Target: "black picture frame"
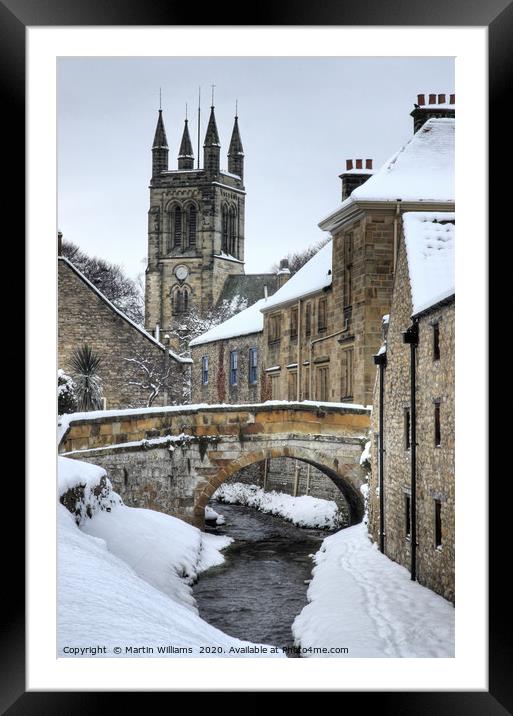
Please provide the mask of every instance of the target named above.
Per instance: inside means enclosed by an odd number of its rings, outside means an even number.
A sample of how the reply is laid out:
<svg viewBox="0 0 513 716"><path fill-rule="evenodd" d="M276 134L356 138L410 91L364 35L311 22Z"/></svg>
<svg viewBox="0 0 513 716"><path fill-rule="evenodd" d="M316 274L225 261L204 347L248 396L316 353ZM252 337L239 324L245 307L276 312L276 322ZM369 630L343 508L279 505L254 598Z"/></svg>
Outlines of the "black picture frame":
<svg viewBox="0 0 513 716"><path fill-rule="evenodd" d="M511 168L511 130L507 123L510 116L505 110L512 86L513 4L504 0L452 0L411 0L407 3L396 0L368 0L364 3L343 3L339 0L328 0L313 4L305 0L280 4L263 1L242 13L240 4L228 2L202 7L201 25L233 25L235 19L244 18L244 25L282 25L487 26L489 33L489 134L490 138L489 173L493 188L489 196L490 260L496 256L499 243L501 219L508 204L509 182L498 181L505 167ZM47 0L0 0L0 72L6 128L2 136L13 152L9 169L9 214L15 218L15 231L19 242L25 209L20 187L24 186L25 28L29 26L100 25L191 25L189 5L165 0ZM513 712L512 647L506 627L511 624L506 548L511 542L508 519L496 519L496 506L501 505L505 514L511 492L511 480L506 467L495 465L490 463L489 506L489 690L462 692L372 692L344 693L342 697L345 710L348 697L358 708L375 706L381 714L428 716L436 715L497 716ZM0 654L1 710L11 716L22 714L87 714L101 712L104 707L121 709L120 693L76 692L25 692L24 561L24 539L22 530L3 553L4 571L11 576L3 595L8 600L3 615L4 628ZM508 269L496 263L493 285L507 284L507 273L502 283L500 272ZM493 292L490 296L490 318L500 311ZM129 695L132 707L148 697L133 693ZM21 501L23 486L18 473L17 498ZM486 328L482 327L480 340L486 340ZM20 245L16 249L20 261Z"/></svg>

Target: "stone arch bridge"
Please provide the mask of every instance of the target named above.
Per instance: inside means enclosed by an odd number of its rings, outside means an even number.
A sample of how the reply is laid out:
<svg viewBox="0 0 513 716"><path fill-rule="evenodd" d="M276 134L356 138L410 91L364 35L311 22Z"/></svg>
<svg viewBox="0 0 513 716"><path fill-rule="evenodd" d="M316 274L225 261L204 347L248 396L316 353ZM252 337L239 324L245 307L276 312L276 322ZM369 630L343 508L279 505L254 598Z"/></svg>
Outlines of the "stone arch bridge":
<svg viewBox="0 0 513 716"><path fill-rule="evenodd" d="M105 468L114 488L128 505L154 509L171 514L201 527L204 523L204 508L217 488L244 467L273 458L286 457L299 460L316 467L337 485L347 500L351 524L361 521L364 509L361 487L366 477L359 463L363 443L369 427L370 408L348 404L270 401L262 404L212 406L194 405L70 414L61 417L59 451L61 455L94 463Z"/></svg>

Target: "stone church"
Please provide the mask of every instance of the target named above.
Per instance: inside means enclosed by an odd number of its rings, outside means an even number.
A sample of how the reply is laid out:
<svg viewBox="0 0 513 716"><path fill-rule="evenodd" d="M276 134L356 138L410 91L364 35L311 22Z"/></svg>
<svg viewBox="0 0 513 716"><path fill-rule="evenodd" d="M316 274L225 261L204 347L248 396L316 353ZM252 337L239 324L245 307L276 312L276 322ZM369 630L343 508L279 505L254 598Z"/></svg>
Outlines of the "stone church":
<svg viewBox="0 0 513 716"><path fill-rule="evenodd" d="M170 169L168 162L169 149L162 111L159 111L152 151L152 169L148 231L148 259L146 271L145 306L145 325L147 330L158 338L160 331L166 331L194 308L201 316L223 302L235 300L239 307L249 306L267 294L271 295L277 289L277 276L271 273L246 275L244 270L245 224L244 154L237 117L235 117L228 153L228 170L221 170L221 146L214 109L212 105L203 147L203 169L195 158L186 118L178 154L178 169Z"/></svg>

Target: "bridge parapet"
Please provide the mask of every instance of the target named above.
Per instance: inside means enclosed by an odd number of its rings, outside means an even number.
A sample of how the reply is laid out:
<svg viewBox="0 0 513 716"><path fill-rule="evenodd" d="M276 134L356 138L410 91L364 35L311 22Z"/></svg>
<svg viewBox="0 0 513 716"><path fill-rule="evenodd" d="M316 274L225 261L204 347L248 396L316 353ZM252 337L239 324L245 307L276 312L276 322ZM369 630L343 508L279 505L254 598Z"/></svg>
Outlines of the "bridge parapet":
<svg viewBox="0 0 513 716"><path fill-rule="evenodd" d="M237 405L206 405L174 406L136 410L102 411L62 416L59 446L59 452L67 452L119 445L169 436L189 435L196 438L222 438L237 437L242 441L258 435L265 436L293 433L300 435L325 435L335 438L359 437L369 428L370 408L358 405L326 403L269 401L261 404Z"/></svg>

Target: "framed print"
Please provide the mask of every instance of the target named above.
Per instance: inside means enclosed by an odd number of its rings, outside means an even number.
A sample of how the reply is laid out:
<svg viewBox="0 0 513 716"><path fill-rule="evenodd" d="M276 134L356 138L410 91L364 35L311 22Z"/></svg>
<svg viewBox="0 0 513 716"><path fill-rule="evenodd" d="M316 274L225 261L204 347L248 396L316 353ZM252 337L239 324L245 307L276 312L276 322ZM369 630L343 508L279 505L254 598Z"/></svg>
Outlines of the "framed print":
<svg viewBox="0 0 513 716"><path fill-rule="evenodd" d="M0 5L10 145L17 150L12 162L12 202L26 218L27 336L26 625L23 618L22 576L12 581L13 606L2 653L4 707L7 713L72 712L78 697L88 710L99 709L97 691L341 691L376 700L389 713L505 713L513 708L505 654L504 523L493 506L506 503L507 486L487 470L487 218L491 239L504 205L497 153L487 158L487 128L492 139L507 136L502 102L509 84L512 7L467 8L410 6L401 9L323 7L269 10L246 26L235 25L222 10L194 26L175 8L44 4L11 1ZM26 214L21 205L22 147L26 147ZM22 565L21 533L11 545L14 567ZM26 96L26 139L20 118Z"/></svg>

